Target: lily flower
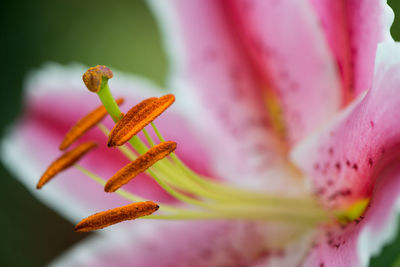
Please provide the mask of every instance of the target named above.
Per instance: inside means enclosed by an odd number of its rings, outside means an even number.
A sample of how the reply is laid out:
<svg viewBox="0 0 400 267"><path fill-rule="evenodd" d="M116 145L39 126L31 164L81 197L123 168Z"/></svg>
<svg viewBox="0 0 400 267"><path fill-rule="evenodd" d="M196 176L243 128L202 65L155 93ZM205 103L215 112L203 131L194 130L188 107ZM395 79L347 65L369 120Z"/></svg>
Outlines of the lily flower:
<svg viewBox="0 0 400 267"><path fill-rule="evenodd" d="M38 197L77 225L75 231L100 230L65 253L52 264L60 266L366 266L370 257L394 234L400 183L399 143L400 135L400 45L391 39L389 30L394 15L383 0L335 1L331 0L229 1L176 1L149 1L164 32L167 50L171 59L171 72L168 83L169 95L144 78L113 72L104 66L93 67L50 65L30 75L26 85L26 105L23 115L2 142L2 160ZM98 122L108 113L105 122ZM124 98L117 102L113 96Z"/></svg>

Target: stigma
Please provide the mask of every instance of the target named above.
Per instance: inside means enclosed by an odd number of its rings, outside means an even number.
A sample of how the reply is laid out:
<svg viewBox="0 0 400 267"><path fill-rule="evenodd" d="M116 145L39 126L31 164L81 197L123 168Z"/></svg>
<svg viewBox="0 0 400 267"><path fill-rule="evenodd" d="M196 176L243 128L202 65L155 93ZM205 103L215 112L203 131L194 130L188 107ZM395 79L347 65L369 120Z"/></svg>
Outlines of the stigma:
<svg viewBox="0 0 400 267"><path fill-rule="evenodd" d="M101 211L84 219L76 225L75 230L79 232L98 230L128 220L143 219L166 220L243 220L272 221L291 224L295 223L306 228L335 221L341 222L352 220L363 213L365 209L365 202L355 206L350 210L331 211L323 207L314 196L290 197L268 194L236 187L220 181L199 175L188 167L175 153L179 146L174 140L166 140L156 126L156 119L164 113L175 101L175 96L171 94L145 99L131 108L125 114L121 112L119 107L124 102L124 98L114 99L107 81L114 76L112 71L105 66L97 66L89 69L83 76L83 80L88 90L96 94L103 104L82 117L66 134L59 148L64 153L52 163L39 180L36 188L40 189L59 173L73 167L98 183L104 188L104 194L116 194L133 203L126 206L119 207L106 211ZM81 137L93 127L97 127L105 135L104 142L109 147L115 147L131 161L119 170L115 170L115 174L106 179L78 164L78 161L96 147L97 143L91 141L79 144L74 148L70 149L75 143L79 143ZM130 182L140 173L145 173L148 179L152 179L157 183L170 195L180 202L179 206L165 203L156 203L124 190L124 186ZM109 115L116 123L111 130L100 122ZM148 131L150 128L154 132L155 140ZM143 133L144 138L139 137L138 133Z"/></svg>

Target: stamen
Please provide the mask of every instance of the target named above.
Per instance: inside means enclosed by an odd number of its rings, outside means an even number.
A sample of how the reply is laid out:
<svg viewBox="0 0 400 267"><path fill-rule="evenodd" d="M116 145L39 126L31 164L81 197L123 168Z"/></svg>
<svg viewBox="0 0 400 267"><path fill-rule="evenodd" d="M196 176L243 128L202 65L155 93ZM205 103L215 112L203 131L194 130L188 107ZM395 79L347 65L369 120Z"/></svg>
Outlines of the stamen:
<svg viewBox="0 0 400 267"><path fill-rule="evenodd" d="M129 129L135 126L135 121L139 120L136 117L147 107L151 106L157 99L155 96L150 98L146 99L141 102L133 107L123 116L122 116L120 121L114 126L109 135L108 144L109 147L114 146L115 139L123 137L122 141L124 142L121 145L131 138L135 134L131 135ZM122 142L119 140L118 144Z"/></svg>
<svg viewBox="0 0 400 267"><path fill-rule="evenodd" d="M82 144L78 146L74 149L66 152L53 162L48 168L42 176L38 182L36 188L40 189L56 175L62 171L68 168L78 161L82 157L91 150L98 145L94 142L90 141Z"/></svg>
<svg viewBox="0 0 400 267"><path fill-rule="evenodd" d="M82 78L87 88L91 91L96 93L100 91L102 83L103 83L103 79L107 80L113 77L113 73L112 72L108 67L100 65L96 66L88 69L84 74Z"/></svg>
<svg viewBox="0 0 400 267"><path fill-rule="evenodd" d="M168 94L157 99L155 98L150 98L143 101L131 109L127 113L114 127L109 135L108 146L119 146L125 143L166 110L175 100L174 95Z"/></svg>
<svg viewBox="0 0 400 267"><path fill-rule="evenodd" d="M104 187L105 192L113 192L128 200L136 202L130 205L94 214L84 219L76 225L75 230L79 232L84 232L99 229L127 220L132 220L143 216L147 219L216 219L232 219L276 221L299 224L308 227L333 219L341 221L349 221L360 216L365 210L365 202L356 203L351 209L336 211L325 211L313 197L289 197L269 195L263 192L255 192L227 185L222 181L214 181L196 173L184 164L173 152L176 148L177 144L171 141L165 141L153 122L163 112L175 101L174 95L170 94L159 98L153 97L143 101L129 110L127 114L122 114L112 94L107 81L113 77L113 73L105 66L97 66L88 70L83 76L83 80L90 91L96 92L103 105L90 113L79 121L66 135L59 149L65 149L88 130L96 124L108 138L108 146L115 146L132 161L117 172L107 181L81 166L75 164L81 157L96 145L92 142L86 143L64 154L52 164L38 182L37 188L40 188L59 172L73 165L83 173ZM160 214L150 215L159 209L158 204L144 199L119 188L144 171L167 192L185 205L180 207L167 204L160 204ZM285 134L282 114L278 104L278 97L266 105L271 111L274 127L285 140ZM107 111L116 124L110 132L101 122ZM145 128L150 123L160 142L158 146ZM142 130L148 145L136 134ZM134 150L124 145L128 140Z"/></svg>
<svg viewBox="0 0 400 267"><path fill-rule="evenodd" d="M90 216L84 219L76 225L75 230L77 232L87 232L104 228L111 225L124 221L137 219L137 218L150 215L159 209L159 206L155 203L151 201L146 201L144 202L138 202L134 203L121 207L98 213Z"/></svg>
<svg viewBox="0 0 400 267"><path fill-rule="evenodd" d="M134 178L140 173L146 170L158 161L162 159L167 156L176 149L176 143L171 141L167 141L159 144L151 148L144 154L139 157L134 161L130 163L121 169L108 180L105 186L105 192L114 192L122 186L127 183Z"/></svg>
<svg viewBox="0 0 400 267"><path fill-rule="evenodd" d="M100 122L108 113L105 107L102 105L89 113L81 119L68 131L63 140L59 148L60 150L64 150L67 148L80 137L94 126ZM123 97L116 100L116 104L121 105L124 101Z"/></svg>

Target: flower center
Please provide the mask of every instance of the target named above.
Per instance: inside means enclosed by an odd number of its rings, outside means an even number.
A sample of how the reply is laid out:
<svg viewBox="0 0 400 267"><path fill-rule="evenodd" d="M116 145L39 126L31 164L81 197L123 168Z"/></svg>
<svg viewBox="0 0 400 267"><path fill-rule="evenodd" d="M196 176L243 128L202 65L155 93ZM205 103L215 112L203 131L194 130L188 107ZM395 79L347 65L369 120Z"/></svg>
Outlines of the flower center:
<svg viewBox="0 0 400 267"><path fill-rule="evenodd" d="M104 66L97 66L88 70L84 75L83 79L89 90L97 93L103 105L80 120L66 135L60 149L65 149L92 127L96 125L108 138L108 146L116 146L131 162L113 175L108 181L76 163L80 158L95 146L92 142L81 145L58 158L48 169L37 184L39 189L59 172L72 165L83 173L104 187L106 192L115 193L135 203L126 206L95 214L81 221L76 227L76 231L87 231L99 229L126 220L131 220L136 218L177 220L190 219L232 219L274 221L299 224L307 228L326 222L336 221L343 222L351 221L359 217L364 211L369 201L362 200L346 210L334 211L323 208L315 197L287 197L268 194L234 187L226 183L214 180L196 173L183 163L174 152L177 145L174 141L166 141L153 121L167 109L174 101L175 97L169 94L159 98L153 97L143 101L129 110L126 114L122 114L118 106L123 100L114 100L108 85L108 79L113 77L111 70ZM180 206L163 203L156 204L122 189L122 187L143 172L158 183L169 194L181 202ZM100 122L108 113L116 123L111 132ZM145 128L149 124L159 140L154 140ZM147 144L137 135L140 131L144 134Z"/></svg>

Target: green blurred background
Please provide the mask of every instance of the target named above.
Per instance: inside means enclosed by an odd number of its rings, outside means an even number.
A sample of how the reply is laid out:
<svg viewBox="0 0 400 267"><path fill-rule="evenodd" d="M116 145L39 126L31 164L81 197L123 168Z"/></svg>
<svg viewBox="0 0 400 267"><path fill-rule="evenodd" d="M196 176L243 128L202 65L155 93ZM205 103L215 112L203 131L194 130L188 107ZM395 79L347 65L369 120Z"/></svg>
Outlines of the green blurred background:
<svg viewBox="0 0 400 267"><path fill-rule="evenodd" d="M116 69L145 76L155 81L162 86L167 72L167 61L162 49L159 31L151 14L144 1L121 0L113 2L109 1L85 1L71 0L67 1L40 0L36 1L10 1L2 4L1 26L2 26L1 50L3 81L1 92L1 131L15 119L21 111L23 78L28 70L42 66L43 62L52 61L63 63L80 62L89 66L104 64ZM0 186L3 190L0 194L1 217L0 222L0 266L43 266L67 248L88 235L73 233L71 224L37 201L4 167L0 164ZM400 255L400 233L394 242L385 247L383 253L372 260L371 266L393 266ZM396 40L400 40L400 19L396 19L391 33ZM388 0L396 14L400 14L400 0Z"/></svg>

